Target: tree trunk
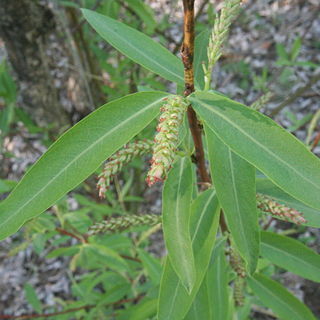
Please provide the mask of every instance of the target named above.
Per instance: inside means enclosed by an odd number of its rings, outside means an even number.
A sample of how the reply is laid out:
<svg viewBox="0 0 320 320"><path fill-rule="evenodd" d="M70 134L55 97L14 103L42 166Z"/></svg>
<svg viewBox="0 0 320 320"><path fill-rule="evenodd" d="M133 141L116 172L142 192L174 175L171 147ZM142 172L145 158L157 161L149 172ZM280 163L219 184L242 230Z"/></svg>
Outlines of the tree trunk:
<svg viewBox="0 0 320 320"><path fill-rule="evenodd" d="M86 43L81 36L83 42L79 46L77 42L81 28L72 34L68 20L64 25L60 20L67 17L62 8L62 19L60 14L55 16L52 9L36 0L0 0L0 36L4 41L10 62L14 70L20 91L19 105L26 110L38 125L45 126L52 124L59 128L70 125L91 111L104 100L99 83L93 76L88 79L87 75L96 74L91 70L92 66L86 61L88 53L83 54Z"/></svg>

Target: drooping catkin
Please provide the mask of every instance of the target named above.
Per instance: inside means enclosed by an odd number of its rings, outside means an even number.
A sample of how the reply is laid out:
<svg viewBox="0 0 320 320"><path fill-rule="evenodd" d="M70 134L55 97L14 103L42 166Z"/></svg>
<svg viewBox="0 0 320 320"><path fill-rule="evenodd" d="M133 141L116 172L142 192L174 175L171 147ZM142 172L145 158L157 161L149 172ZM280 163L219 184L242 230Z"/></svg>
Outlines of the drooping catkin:
<svg viewBox="0 0 320 320"><path fill-rule="evenodd" d="M153 144L153 140L140 140L133 142L126 145L109 158L106 163L101 174L99 175L99 179L97 185L99 192L99 197L104 197L106 191L111 183L112 177L120 171L124 165L128 164L134 157L143 155L147 153L151 152Z"/></svg>
<svg viewBox="0 0 320 320"><path fill-rule="evenodd" d="M152 226L161 222L161 216L153 214L146 214L142 215L126 215L115 217L111 217L104 221L95 224L90 227L88 233L89 236L94 235L100 233L114 233L123 231L131 227L141 225L145 225Z"/></svg>
<svg viewBox="0 0 320 320"><path fill-rule="evenodd" d="M224 6L221 10L220 15L217 14L214 24L207 51L208 61L208 65L206 68L203 64L204 72L205 90L209 90L211 85L211 79L213 68L216 63L222 54L222 49L223 45L227 38L230 26L232 22L237 15L239 11L241 4L241 0L225 0Z"/></svg>
<svg viewBox="0 0 320 320"><path fill-rule="evenodd" d="M303 217L303 213L279 203L270 197L261 194L257 194L257 207L264 212L270 213L274 216L284 220L292 222L299 225L307 222L307 220Z"/></svg>
<svg viewBox="0 0 320 320"><path fill-rule="evenodd" d="M175 96L174 97L168 98L166 104L161 109L162 113L160 117L156 135L154 140L153 155L151 162L151 166L146 180L149 186L150 186L157 182L165 179L167 173L170 169L175 157L179 140L179 129L181 126L185 112L187 108L188 104L183 97Z"/></svg>

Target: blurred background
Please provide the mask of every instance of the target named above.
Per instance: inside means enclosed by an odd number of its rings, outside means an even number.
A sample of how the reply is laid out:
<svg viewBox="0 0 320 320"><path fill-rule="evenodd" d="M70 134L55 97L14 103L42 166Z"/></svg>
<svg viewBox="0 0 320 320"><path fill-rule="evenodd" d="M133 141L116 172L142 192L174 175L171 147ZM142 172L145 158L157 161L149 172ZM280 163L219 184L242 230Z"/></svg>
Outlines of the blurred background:
<svg viewBox="0 0 320 320"><path fill-rule="evenodd" d="M26 171L47 148L67 129L99 106L130 93L154 89L175 92L176 87L134 63L113 48L91 29L82 16L79 8L88 8L121 21L145 33L178 55L182 39L183 15L181 1L146 0L0 0L0 199L4 199ZM215 89L242 103L249 105L264 94L270 92L271 100L262 108L262 112L270 116L305 143L316 155L320 156L320 35L319 0L245 0L240 15L232 26L228 43L213 75ZM97 197L95 187L96 177L90 178L50 210L43 220L36 219L17 234L0 243L0 320L2 314L18 315L43 310L60 310L57 305L64 306L65 302L80 299L76 283L86 272L77 266L70 271L70 255L59 254L46 256L61 245L70 246L77 242L56 230L56 220L63 215L71 227L81 232L90 224L90 215L130 212L161 213L160 186L149 190L145 188L143 167L147 168L147 163L138 158L117 178L115 186L108 191L107 199L102 200ZM275 270L282 282L310 307L320 317L320 287L314 283L280 270ZM320 245L320 231L313 228L298 227L286 222L270 221L271 228L279 228L319 251ZM196 0L197 34L213 25L216 11L221 8L221 0ZM160 231L156 230L150 236L146 245L153 256L161 257L165 254ZM257 309L253 319L273 319L272 315ZM156 123L143 132L143 137L152 138Z"/></svg>

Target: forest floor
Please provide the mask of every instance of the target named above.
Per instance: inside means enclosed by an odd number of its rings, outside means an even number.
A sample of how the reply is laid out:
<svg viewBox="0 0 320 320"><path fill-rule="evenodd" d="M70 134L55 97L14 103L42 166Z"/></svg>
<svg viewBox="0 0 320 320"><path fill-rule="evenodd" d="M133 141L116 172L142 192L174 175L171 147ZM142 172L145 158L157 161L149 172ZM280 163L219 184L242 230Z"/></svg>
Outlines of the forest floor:
<svg viewBox="0 0 320 320"><path fill-rule="evenodd" d="M320 25L318 0L280 0L276 1L246 1L244 5L245 9L232 28L229 43L225 49L225 54L219 63L214 74L216 89L245 104L250 104L265 90L270 90L274 97L261 111L269 115L274 111L273 118L285 128L290 129L302 142L307 139L308 127L302 119L309 119L319 109L320 81L309 82L320 74ZM26 302L23 288L26 281L33 286L44 305L55 305L57 298L66 299L70 296L70 278L68 274L68 259L45 259L46 251L37 256L30 245L13 256L8 256L8 248L12 249L19 241L21 233L0 242L0 313L16 315L32 312L31 306ZM18 129L5 143L6 151L14 155L6 165L6 176L10 179L19 180L28 166L40 156L45 149L34 134L30 135L20 123ZM320 289L318 285L287 272L279 275L280 280L297 296L308 304L315 314L320 317ZM150 5L160 16L170 12L172 27L166 32L178 42L181 36L181 25L182 13L180 4L172 5L170 1L149 1ZM309 227L304 234L299 234L299 237L312 238L311 246L319 252L320 246L320 231ZM153 204L149 212L159 212L161 207L160 194L158 189L153 194L148 190L146 196ZM163 243L160 232L154 236L152 251L163 254ZM297 60L285 63L285 57L294 54L290 48L301 40L301 47ZM273 319L272 317L256 312L252 319ZM278 223L277 228L289 228L287 223ZM313 150L320 157L320 145ZM207 18L205 12L198 18L203 21ZM287 98L294 95L298 96L290 102ZM311 141L316 137L317 131L311 135ZM317 68L311 64L318 64Z"/></svg>

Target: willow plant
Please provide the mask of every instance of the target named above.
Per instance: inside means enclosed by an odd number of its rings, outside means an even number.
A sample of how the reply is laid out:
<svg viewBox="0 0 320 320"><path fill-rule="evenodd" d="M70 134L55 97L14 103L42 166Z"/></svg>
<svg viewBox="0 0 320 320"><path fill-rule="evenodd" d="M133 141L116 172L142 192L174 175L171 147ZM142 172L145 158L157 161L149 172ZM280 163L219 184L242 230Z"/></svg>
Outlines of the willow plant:
<svg viewBox="0 0 320 320"><path fill-rule="evenodd" d="M307 226L320 227L320 161L300 141L258 110L271 96L266 95L250 108L212 89L211 76L214 66L221 55L231 23L241 9L240 0L226 0L223 8L216 18L212 32L204 31L195 37L194 24L194 0L183 0L184 14L184 38L181 50L181 60L161 45L142 33L118 21L89 10L83 10L84 17L102 38L136 63L164 78L177 84L177 94L156 91L138 92L110 102L93 112L60 137L26 174L11 194L0 204L0 238L3 239L14 233L27 221L43 212L90 175L108 158L98 183L100 195L104 196L113 176L135 157L148 153L152 157L150 170L145 179L149 186L163 181L162 216L136 216L113 218L92 226L87 235L103 232L115 232L138 224L153 225L161 221L168 254L164 262L161 282L157 290L158 298L146 295L143 299L150 302L149 317L162 320L205 319L244 319L255 297L281 319L316 319L307 306L282 286L280 282L270 278L263 267L265 260L310 280L320 282L320 256L297 240L272 232L263 231L262 223L267 215ZM154 141L129 142L161 113ZM207 52L201 49L208 45Z"/></svg>

